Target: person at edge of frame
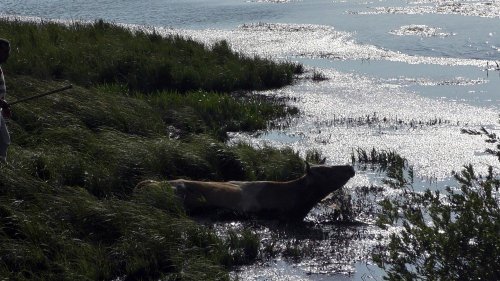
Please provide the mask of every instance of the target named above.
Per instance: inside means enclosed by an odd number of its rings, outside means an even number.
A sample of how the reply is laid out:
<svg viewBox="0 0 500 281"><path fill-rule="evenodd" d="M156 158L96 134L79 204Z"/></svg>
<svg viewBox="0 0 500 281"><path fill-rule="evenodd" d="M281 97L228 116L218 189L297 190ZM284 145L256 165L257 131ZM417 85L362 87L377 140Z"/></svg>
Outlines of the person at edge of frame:
<svg viewBox="0 0 500 281"><path fill-rule="evenodd" d="M7 151L8 147L10 144L10 136L6 124L6 118L10 118L12 113L11 114L10 106L5 99L6 93L6 88L5 81L2 69L0 68L0 106L1 110L0 119L0 162L6 163ZM0 38L0 65L6 62L10 54L10 43L7 39Z"/></svg>

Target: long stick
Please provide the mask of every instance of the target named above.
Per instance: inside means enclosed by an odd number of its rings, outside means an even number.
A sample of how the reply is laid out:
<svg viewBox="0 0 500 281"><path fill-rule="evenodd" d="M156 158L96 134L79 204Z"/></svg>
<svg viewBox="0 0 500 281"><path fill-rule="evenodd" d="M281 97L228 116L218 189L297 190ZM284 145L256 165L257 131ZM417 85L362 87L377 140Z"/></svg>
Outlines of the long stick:
<svg viewBox="0 0 500 281"><path fill-rule="evenodd" d="M64 87L57 89L44 93L21 99L14 101L9 103L9 105L13 105L18 103L23 102L34 99L49 95L63 91L67 90L72 88L73 86L71 84Z"/></svg>

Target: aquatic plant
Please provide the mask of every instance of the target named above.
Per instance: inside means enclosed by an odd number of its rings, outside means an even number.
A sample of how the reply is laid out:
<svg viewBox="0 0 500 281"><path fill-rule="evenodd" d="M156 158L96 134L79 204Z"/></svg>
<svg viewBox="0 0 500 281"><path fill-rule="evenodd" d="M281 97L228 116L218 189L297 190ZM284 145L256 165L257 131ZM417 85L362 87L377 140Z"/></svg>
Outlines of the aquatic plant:
<svg viewBox="0 0 500 281"><path fill-rule="evenodd" d="M358 186L348 189L342 189L335 192L329 197L322 201L322 205L327 207L320 213L313 216L312 220L315 222L320 222L323 224L329 224L344 225L366 223L373 223L379 215L381 211L381 209L378 202L385 198L384 192L385 188L381 186Z"/></svg>
<svg viewBox="0 0 500 281"><path fill-rule="evenodd" d="M359 116L344 116L340 115L338 116L334 115L332 119L316 121L313 123L317 126L332 127L344 126L351 127L360 127L364 126L376 128L381 132L387 130L400 130L402 129L415 130L427 127L440 126L446 125L449 126L454 125L459 126L461 122L454 123L450 120L439 118L432 118L427 120L411 119L403 119L397 116L386 116L382 117L376 113Z"/></svg>
<svg viewBox="0 0 500 281"><path fill-rule="evenodd" d="M409 167L407 160L395 151L388 151L382 150L380 151L374 148L369 152L363 149L359 148L351 153L351 160L353 164L367 165L371 165L373 169L375 164L380 171L385 171L391 167L395 167L398 169L402 170Z"/></svg>
<svg viewBox="0 0 500 281"><path fill-rule="evenodd" d="M302 258L303 254L301 247L301 241L297 239L293 239L286 242L286 246L284 250L283 251L282 255L286 258L293 260L294 262L298 262Z"/></svg>
<svg viewBox="0 0 500 281"><path fill-rule="evenodd" d="M315 69L312 76L312 80L318 82L328 80L328 78L322 73L316 70Z"/></svg>

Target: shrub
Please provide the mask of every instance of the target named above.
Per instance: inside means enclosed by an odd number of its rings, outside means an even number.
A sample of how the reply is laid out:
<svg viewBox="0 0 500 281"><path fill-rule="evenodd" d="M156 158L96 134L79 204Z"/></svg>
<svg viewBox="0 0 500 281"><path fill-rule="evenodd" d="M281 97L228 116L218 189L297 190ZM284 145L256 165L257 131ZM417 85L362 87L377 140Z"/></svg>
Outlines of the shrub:
<svg viewBox="0 0 500 281"><path fill-rule="evenodd" d="M458 189L447 187L445 192L427 190L421 193L416 192L412 187L413 179L401 176L410 174L403 172L404 166L399 165L391 175L389 180L393 187L403 189L403 194L395 198L382 200L381 204L383 212L378 219L378 225L384 228L396 224L402 227L401 231L391 235L389 244L374 255L374 259L379 266L386 270L387 280L498 280L500 276L499 264L500 260L500 199L498 191L500 184L500 176L490 167L487 175L483 176L476 174L472 166L467 166L459 173L455 173Z"/></svg>

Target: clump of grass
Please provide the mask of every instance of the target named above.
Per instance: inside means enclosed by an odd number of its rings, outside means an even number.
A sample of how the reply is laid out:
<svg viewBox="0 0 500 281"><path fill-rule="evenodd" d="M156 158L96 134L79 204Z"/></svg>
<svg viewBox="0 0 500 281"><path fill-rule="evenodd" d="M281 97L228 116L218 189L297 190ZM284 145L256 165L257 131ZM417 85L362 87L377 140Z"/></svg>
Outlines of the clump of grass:
<svg viewBox="0 0 500 281"><path fill-rule="evenodd" d="M218 42L210 48L192 40L173 35L164 37L142 31L132 31L126 28L99 20L93 23L85 23L73 22L66 25L52 22L24 22L17 20L0 19L0 34L11 41L15 53L7 63L10 73L28 75L44 79L66 79L85 86L96 85L104 83L122 84L132 91L139 91L149 93L161 90L175 90L183 92L194 90L229 92L237 90L259 90L280 87L291 83L294 74L304 70L299 65L287 62L279 63L256 57L251 58L233 52L226 41Z"/></svg>
<svg viewBox="0 0 500 281"><path fill-rule="evenodd" d="M334 202L334 207L332 212L328 215L330 220L335 223L350 223L355 221L357 216L356 210L354 208L352 200L352 196L347 192L342 189L332 193L332 198L328 199Z"/></svg>
<svg viewBox="0 0 500 281"><path fill-rule="evenodd" d="M328 80L328 78L322 73L316 70L315 69L312 75L312 80L318 82Z"/></svg>
<svg viewBox="0 0 500 281"><path fill-rule="evenodd" d="M258 235L253 232L249 229L244 229L241 231L237 232L233 230L229 230L227 234L227 239L225 243L226 248L229 250L229 254L225 258L226 260L222 262L231 266L248 264L254 261L257 257L259 253L260 244L260 240Z"/></svg>
<svg viewBox="0 0 500 281"><path fill-rule="evenodd" d="M300 261L302 257L302 252L300 246L302 245L298 244L301 242L298 240L291 240L293 241L288 241L284 250L283 251L282 255L286 258L290 259L296 262Z"/></svg>
<svg viewBox="0 0 500 281"><path fill-rule="evenodd" d="M365 150L358 148L356 152L351 154L351 159L353 163L358 163L365 166L369 164L371 169L377 169L380 171L385 171L388 177L383 182L394 188L403 188L407 185L411 185L414 181L414 173L413 166L409 165L407 159L403 157L399 154L393 151L378 151L377 149L373 148L369 153Z"/></svg>
<svg viewBox="0 0 500 281"><path fill-rule="evenodd" d="M289 148L278 149L267 146L265 146L259 149L255 149L246 143L239 143L234 148L236 153L244 164L249 168L247 171L246 178L253 180L280 180L282 181L295 179L303 175L305 170L303 162L298 153Z"/></svg>
<svg viewBox="0 0 500 281"><path fill-rule="evenodd" d="M376 219L381 212L381 209L378 202L385 198L383 191L386 190L381 186L375 186L356 186L349 190L342 189L335 192L323 201L324 212L315 215L310 218L315 222L341 224L374 223Z"/></svg>
<svg viewBox="0 0 500 281"><path fill-rule="evenodd" d="M284 249L282 249L282 256L286 259L290 260L297 263L307 258L314 258L316 254L317 248L317 241L314 239L302 238L293 238L289 240L284 244Z"/></svg>
<svg viewBox="0 0 500 281"><path fill-rule="evenodd" d="M315 149L310 149L306 151L305 160L310 163L314 164L318 164L322 162L324 158L322 152L318 149L317 149L313 148Z"/></svg>
<svg viewBox="0 0 500 281"><path fill-rule="evenodd" d="M397 153L393 151L386 151L384 150L380 151L374 148L369 152L363 149L358 148L356 151L351 153L351 160L353 164L357 163L362 164L378 165L381 170L385 170L391 166L406 167L408 164L407 160Z"/></svg>

